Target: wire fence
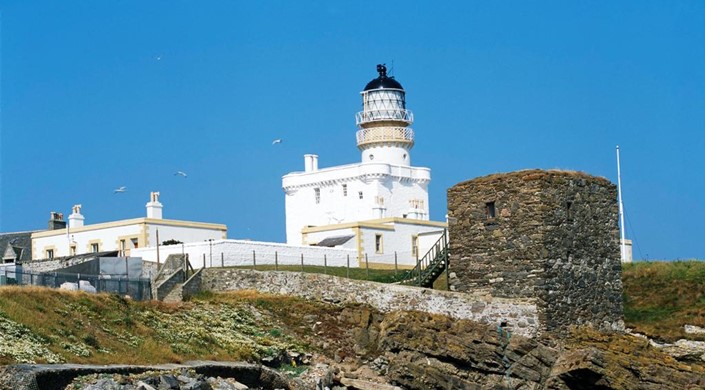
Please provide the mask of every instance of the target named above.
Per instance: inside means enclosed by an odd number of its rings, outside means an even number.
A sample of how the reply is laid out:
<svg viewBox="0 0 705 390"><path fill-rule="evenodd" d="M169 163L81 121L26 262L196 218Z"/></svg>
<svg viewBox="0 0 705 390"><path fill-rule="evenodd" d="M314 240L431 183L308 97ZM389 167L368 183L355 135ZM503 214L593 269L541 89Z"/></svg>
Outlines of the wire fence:
<svg viewBox="0 0 705 390"><path fill-rule="evenodd" d="M43 286L53 288L61 288L73 290L81 290L89 292L99 292L114 293L122 295L129 295L131 298L139 300L148 300L152 298L150 278L127 278L123 275L92 275L71 273L49 272L29 272L18 270L10 270L6 268L0 272L0 285L39 286Z"/></svg>
<svg viewBox="0 0 705 390"><path fill-rule="evenodd" d="M252 250L247 253L228 253L222 252L202 253L197 257L190 257L191 264L196 268L224 268L231 267L261 271L279 271L319 273L354 279L391 283L406 280L409 276L410 270L417 265L419 260L411 258L413 252L394 252L385 254L363 255L359 256L355 253L341 255L341 253L313 255L309 253L282 253L277 251L263 252Z"/></svg>

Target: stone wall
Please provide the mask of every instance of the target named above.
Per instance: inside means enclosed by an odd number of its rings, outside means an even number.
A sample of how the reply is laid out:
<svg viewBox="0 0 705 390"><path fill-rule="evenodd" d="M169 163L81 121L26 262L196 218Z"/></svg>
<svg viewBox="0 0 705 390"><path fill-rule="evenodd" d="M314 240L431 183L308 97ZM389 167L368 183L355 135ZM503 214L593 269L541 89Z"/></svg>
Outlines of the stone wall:
<svg viewBox="0 0 705 390"><path fill-rule="evenodd" d="M51 259L26 261L18 264L21 265L24 272L34 272L34 273L55 271L59 269L79 264L96 259L96 256L77 256L73 257L67 257Z"/></svg>
<svg viewBox="0 0 705 390"><path fill-rule="evenodd" d="M197 270L182 286L182 297L189 297L194 295L201 291L202 279L203 268Z"/></svg>
<svg viewBox="0 0 705 390"><path fill-rule="evenodd" d="M263 272L247 270L207 268L202 271L201 282L201 289L211 291L254 290L265 293L297 296L306 299L337 303L356 303L369 305L382 312L403 311L417 311L445 315L457 319L469 319L480 323L502 326L508 331L528 337L537 336L538 326L538 316L536 302L532 299L506 299L455 293L421 288L354 280L319 274L284 272Z"/></svg>
<svg viewBox="0 0 705 390"><path fill-rule="evenodd" d="M562 333L571 325L589 324L602 329L622 329L621 270L619 250L618 211L616 188L608 180L577 172L529 170L502 174L495 174L460 183L448 190L449 232L451 255L450 266L456 277L451 281L453 290L467 292L483 290L495 297L516 298L538 298L539 314L543 329Z"/></svg>

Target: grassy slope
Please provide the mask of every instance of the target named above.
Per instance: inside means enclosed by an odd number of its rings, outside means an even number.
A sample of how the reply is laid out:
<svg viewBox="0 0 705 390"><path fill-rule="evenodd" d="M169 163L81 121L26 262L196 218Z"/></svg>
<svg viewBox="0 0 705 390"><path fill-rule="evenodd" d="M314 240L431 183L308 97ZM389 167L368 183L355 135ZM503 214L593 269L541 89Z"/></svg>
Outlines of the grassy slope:
<svg viewBox="0 0 705 390"><path fill-rule="evenodd" d="M244 292L232 294L204 294L189 302L178 305L168 305L157 302L139 302L127 300L115 295L91 294L27 287L1 287L0 292L0 364L20 362L131 363L175 362L198 359L255 361L264 356L278 354L282 349L302 351L310 348L301 340L310 336L306 327L302 326L306 313L320 318L337 316L341 310L333 306L284 297L276 297ZM655 262L626 265L623 272L626 325L634 330L662 340L673 341L684 337L683 324L690 324L705 327L705 262ZM331 337L343 334L344 329L330 329Z"/></svg>
<svg viewBox="0 0 705 390"><path fill-rule="evenodd" d="M623 269L624 303L625 321L627 327L632 328L636 331L666 341L674 341L681 338L687 338L682 326L687 324L705 327L705 262L695 261L680 261L676 262L645 262L626 265ZM705 340L704 336L687 335L688 339Z"/></svg>
<svg viewBox="0 0 705 390"><path fill-rule="evenodd" d="M116 295L91 294L30 287L2 287L0 291L0 364L19 362L63 362L103 364L112 363L141 364L157 362L177 362L194 359L255 361L264 356L276 355L283 350L302 350L301 343L281 330L276 319L262 317L258 310L251 305L251 300L232 298L227 301L211 299L174 305L168 305L157 302L139 302L126 300ZM280 299L284 305L287 299Z"/></svg>

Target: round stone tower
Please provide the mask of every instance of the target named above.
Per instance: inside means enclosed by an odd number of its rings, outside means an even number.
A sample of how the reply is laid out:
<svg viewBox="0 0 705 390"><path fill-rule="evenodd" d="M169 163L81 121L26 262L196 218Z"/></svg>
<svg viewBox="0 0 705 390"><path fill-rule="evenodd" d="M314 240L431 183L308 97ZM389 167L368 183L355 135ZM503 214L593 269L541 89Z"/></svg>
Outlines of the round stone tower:
<svg viewBox="0 0 705 390"><path fill-rule="evenodd" d="M401 84L392 77L387 76L386 65L380 64L377 69L379 76L368 83L361 93L363 100L363 110L356 115L357 133L357 144L362 156L362 163L371 163L380 162L390 164L406 166L410 165L410 151L414 143L414 131L409 127L413 122L413 113L406 109L405 98L405 92Z"/></svg>

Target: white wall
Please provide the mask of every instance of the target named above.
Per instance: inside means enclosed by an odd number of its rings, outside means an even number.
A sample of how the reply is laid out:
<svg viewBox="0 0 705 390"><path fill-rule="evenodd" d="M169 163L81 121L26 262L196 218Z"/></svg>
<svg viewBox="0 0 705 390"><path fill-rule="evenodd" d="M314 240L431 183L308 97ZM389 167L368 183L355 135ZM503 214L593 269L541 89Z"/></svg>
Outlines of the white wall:
<svg viewBox="0 0 705 390"><path fill-rule="evenodd" d="M32 259L46 259L46 249L52 249L55 257L71 256L70 246L75 245L77 254L91 253L91 243L97 243L100 251L114 251L121 250L120 240L125 239L125 249L130 252L135 248L131 239L137 239L137 248L156 245L156 230L159 229L159 241L163 242L172 239L184 242L202 241L210 239L217 240L225 238L226 234L224 225L214 225L195 223L191 226L185 225L190 222L167 220L139 219L111 222L103 224L88 225L71 229L62 229L48 232L39 232L32 235Z"/></svg>
<svg viewBox="0 0 705 390"><path fill-rule="evenodd" d="M156 233L158 228L159 234L159 243L170 240L175 240L188 243L189 242L206 241L210 239L215 240L221 240L226 238L226 232L216 229L194 227L182 226L173 226L156 223L151 223L147 225L148 235L148 243L144 246L152 246L156 245Z"/></svg>
<svg viewBox="0 0 705 390"><path fill-rule="evenodd" d="M46 237L35 237L33 234L32 243L33 247L32 256L33 260L46 258L46 249L54 249L54 257L71 256L70 249L71 244L76 246L76 254L91 253L91 243L95 242L99 244L99 251L108 251L119 250L118 245L118 238L123 236L141 238L142 224L133 224L123 226L109 227L93 230L80 230L85 228L77 228L73 230L62 229L56 230L56 234ZM140 242L141 246L145 244Z"/></svg>
<svg viewBox="0 0 705 390"><path fill-rule="evenodd" d="M412 236L419 236L419 258L421 258L442 234L443 228L431 226L397 223L393 223L394 231L380 229L366 228L361 228L363 252L367 254L369 262L379 263L393 265L395 258L395 251L398 266L412 267L416 265L416 259L412 252ZM375 248L377 234L382 235L382 253L376 253ZM428 235L422 233L434 232Z"/></svg>
<svg viewBox="0 0 705 390"><path fill-rule="evenodd" d="M308 226L320 226L388 217L402 217L411 210L410 200L418 200L422 202L423 219L427 220L429 215L428 194L428 184L430 177L430 169L375 163L364 163L328 168L314 172L294 173L284 176L283 185L286 194L285 199L287 243L298 245L302 243L301 228ZM384 198L384 215L379 215L376 209L380 207L377 202L378 197ZM316 204L315 189L320 189L320 201ZM347 185L347 196L344 196L343 184ZM361 190L363 194L363 200L358 196Z"/></svg>
<svg viewBox="0 0 705 390"><path fill-rule="evenodd" d="M396 256L397 265L403 267L410 267L415 266L416 262L412 247L413 237L418 236L419 259L431 248L441 236L444 228L440 226L427 225L416 223L412 220L404 220L376 221L365 221L359 225L361 243L360 264L364 264L365 254L368 262L394 266ZM305 241L309 244L315 244L326 238L348 235L356 235L357 226L307 233ZM353 237L341 247L352 249L357 249L357 237ZM380 252L376 252L376 237L379 233L382 237L382 247ZM380 227L369 226L375 225Z"/></svg>
<svg viewBox="0 0 705 390"><path fill-rule="evenodd" d="M257 265L266 264L275 264L275 256L279 265L300 265L302 253L305 265L324 265L324 255L328 266L346 266L348 255L350 259L350 267L356 266L356 250L307 246L297 246L279 243L239 240L218 240L211 242L194 242L180 245L159 246L159 252L160 262L164 262L168 255L185 253L189 255L190 262L194 268L201 268L204 264L204 255L206 267L235 266L253 265L253 252L254 250ZM142 257L145 261L157 262L156 247L134 249L130 255L137 257ZM223 260L221 264L221 253Z"/></svg>

